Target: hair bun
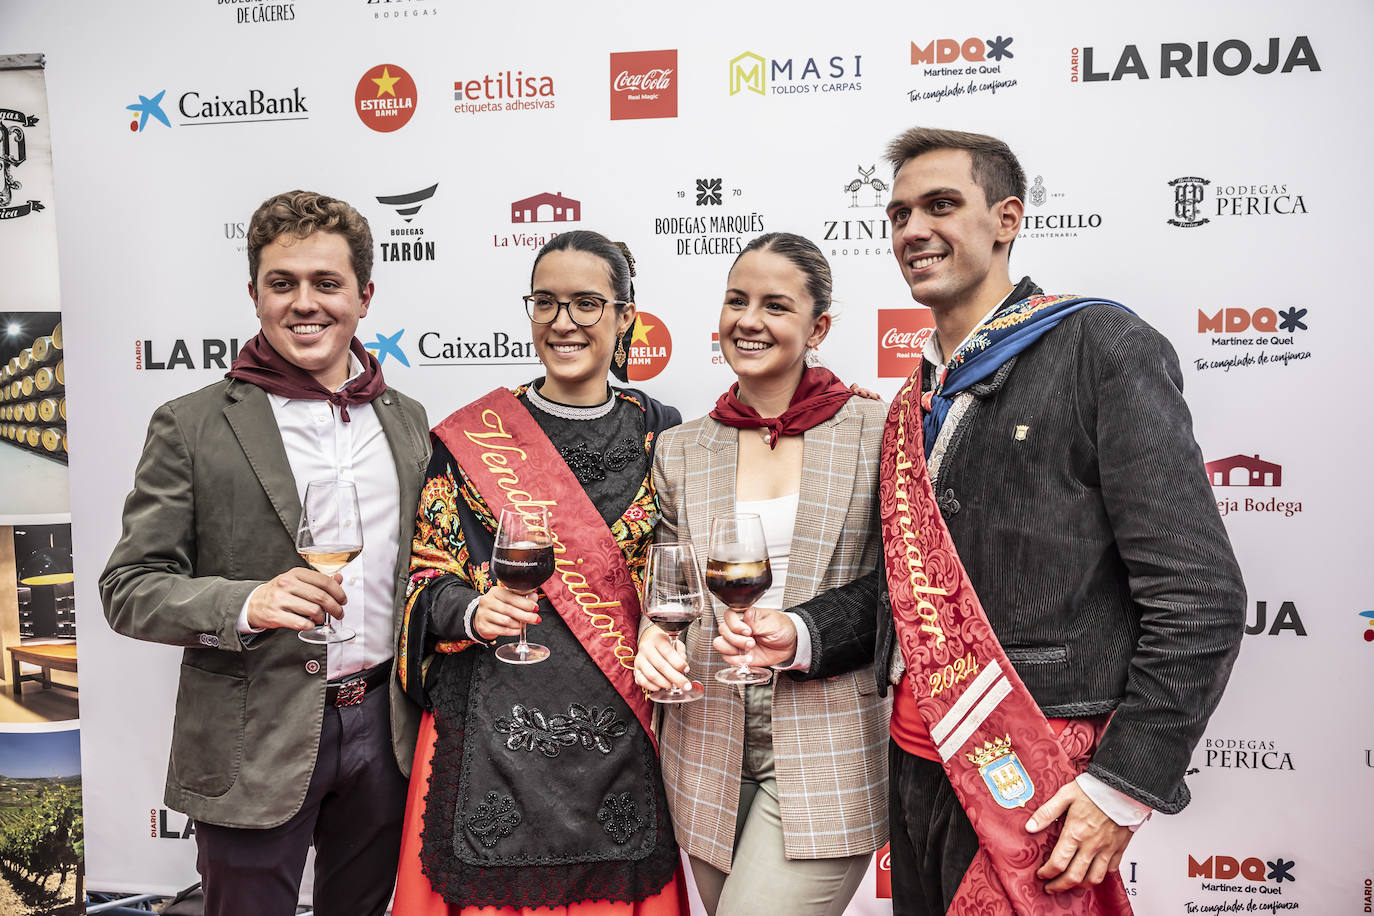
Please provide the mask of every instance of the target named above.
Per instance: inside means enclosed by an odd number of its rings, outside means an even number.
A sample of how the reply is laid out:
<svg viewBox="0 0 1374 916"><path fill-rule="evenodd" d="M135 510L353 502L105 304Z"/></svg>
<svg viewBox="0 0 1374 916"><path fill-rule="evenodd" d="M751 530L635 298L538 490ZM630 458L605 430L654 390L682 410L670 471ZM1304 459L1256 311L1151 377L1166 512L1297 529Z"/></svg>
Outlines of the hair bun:
<svg viewBox="0 0 1374 916"><path fill-rule="evenodd" d="M624 242L618 241L613 242L620 250L626 259L630 276L632 277L636 276L635 260L628 247Z"/></svg>

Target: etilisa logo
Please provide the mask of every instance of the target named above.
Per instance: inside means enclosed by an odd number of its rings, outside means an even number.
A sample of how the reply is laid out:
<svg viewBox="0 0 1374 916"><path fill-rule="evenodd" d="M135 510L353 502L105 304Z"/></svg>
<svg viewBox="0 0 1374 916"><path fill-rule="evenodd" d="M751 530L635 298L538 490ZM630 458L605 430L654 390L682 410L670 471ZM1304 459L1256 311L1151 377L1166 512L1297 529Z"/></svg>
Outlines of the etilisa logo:
<svg viewBox="0 0 1374 916"><path fill-rule="evenodd" d="M567 223L580 221L582 217L582 205L579 200L568 197L559 191L539 193L510 203L510 223L519 226L540 223ZM514 247L528 249L539 249L558 232L515 231L508 234L493 233L493 246L497 248Z"/></svg>
<svg viewBox="0 0 1374 916"><path fill-rule="evenodd" d="M1265 76L1276 73L1289 74L1296 70L1318 72L1322 69L1308 37L1299 35L1292 39L1273 37L1253 47L1245 40L1233 38L1217 42L1202 40L1194 43L1178 42L1161 43L1157 52L1147 47L1144 54L1137 44L1126 44L1118 50L1088 46L1071 48L1069 55L1069 83L1114 82L1124 79L1147 80L1153 78L1162 80L1199 78L1214 75L1233 77L1251 74Z"/></svg>
<svg viewBox="0 0 1374 916"><path fill-rule="evenodd" d="M1255 366L1288 366L1311 358L1313 353L1305 348L1310 319L1308 308L1293 305L1285 308L1260 307L1252 309L1236 306L1214 309L1198 309L1197 333L1206 337L1214 357L1194 358L1194 368L1198 371L1220 369L1224 372Z"/></svg>
<svg viewBox="0 0 1374 916"><path fill-rule="evenodd" d="M859 91L863 90L862 77L862 58L860 54L777 58L766 58L751 51L746 51L729 60L729 95L734 96L742 93L762 95L801 95Z"/></svg>
<svg viewBox="0 0 1374 916"><path fill-rule="evenodd" d="M673 252L679 256L714 255L739 255L747 238L765 231L763 214L756 211L712 212L715 208L742 200L744 192L741 188L728 184L724 178L697 178L693 187L678 190L675 195L680 201L695 200L695 206L708 208L707 215L669 215L654 218L654 235L672 240Z"/></svg>
<svg viewBox="0 0 1374 916"><path fill-rule="evenodd" d="M1023 224L1017 239L1056 239L1073 238L1101 227L1103 219L1100 213L1072 209L1067 206L1066 193L1052 188L1045 184L1043 176L1037 174L1027 190L1027 202L1031 207L1023 214ZM1047 208L1052 212L1043 212Z"/></svg>
<svg viewBox="0 0 1374 916"><path fill-rule="evenodd" d="M461 79L454 82L454 112L471 114L553 109L557 106L553 76L528 74L518 69L486 74L479 78Z"/></svg>
<svg viewBox="0 0 1374 916"><path fill-rule="evenodd" d="M829 257L854 256L891 255L890 225L885 213L862 214L849 212L858 209L874 210L885 206L890 185L883 179L875 176L877 163L866 168L858 164L856 175L847 176L841 186L843 195L835 200L844 200L845 210L839 212L836 218L824 220L821 233L822 241L830 243Z"/></svg>
<svg viewBox="0 0 1374 916"><path fill-rule="evenodd" d="M414 114L418 99L418 92L415 82L407 71L395 64L381 64L370 69L361 77L355 90L355 109L362 123L374 131L383 132L392 132L405 126Z"/></svg>
<svg viewBox="0 0 1374 916"><path fill-rule="evenodd" d="M174 370L178 369L201 370L212 369L227 370L240 351L240 341L235 338L222 339L206 338L198 340L177 338L169 342L165 340L140 339L135 341L135 370Z"/></svg>
<svg viewBox="0 0 1374 916"><path fill-rule="evenodd" d="M16 204L14 192L22 189L23 185L18 175L18 170L27 160L27 141L24 128L38 125L39 118L16 110L0 108L0 220L19 218L46 209L40 201L32 199Z"/></svg>
<svg viewBox="0 0 1374 916"><path fill-rule="evenodd" d="M406 330L401 329L390 336L378 331L375 340L363 344L364 348L372 352L378 360L379 365L385 365L388 358L393 358L403 366L410 367L410 361L399 343Z"/></svg>
<svg viewBox="0 0 1374 916"><path fill-rule="evenodd" d="M1291 191L1287 183L1229 184L1218 184L1209 191L1212 181L1198 176L1185 176L1171 180L1167 183L1171 190L1174 216L1167 220L1168 224L1182 228L1197 228L1222 218L1288 216L1308 213L1304 196Z"/></svg>
<svg viewBox="0 0 1374 916"><path fill-rule="evenodd" d="M924 38L910 42L910 64L917 68L923 83L907 92L909 101L934 103L966 96L994 96L999 92L1017 87L1017 79L1011 75L1016 54L1012 49L1013 37L999 35L989 38Z"/></svg>
<svg viewBox="0 0 1374 916"><path fill-rule="evenodd" d="M635 324L628 352L627 372L629 381L640 382L654 378L666 368L672 353L672 339L666 324L653 314L641 310L636 313Z"/></svg>
<svg viewBox="0 0 1374 916"><path fill-rule="evenodd" d="M883 378L907 378L920 367L924 349L934 330L933 315L929 308L913 307L897 309L878 309L878 344L877 357L878 377Z"/></svg>
<svg viewBox="0 0 1374 916"><path fill-rule="evenodd" d="M658 118L676 118L678 110L678 90L677 49L655 51L615 52L610 53L610 120Z"/></svg>
<svg viewBox="0 0 1374 916"><path fill-rule="evenodd" d="M426 238L424 226L413 225L425 203L434 197L438 187L437 183L425 188L400 194L376 196L378 203L393 209L406 225L392 227L387 230L390 240L381 239L377 242L382 262L407 262L432 261L436 259L436 244L434 240Z"/></svg>

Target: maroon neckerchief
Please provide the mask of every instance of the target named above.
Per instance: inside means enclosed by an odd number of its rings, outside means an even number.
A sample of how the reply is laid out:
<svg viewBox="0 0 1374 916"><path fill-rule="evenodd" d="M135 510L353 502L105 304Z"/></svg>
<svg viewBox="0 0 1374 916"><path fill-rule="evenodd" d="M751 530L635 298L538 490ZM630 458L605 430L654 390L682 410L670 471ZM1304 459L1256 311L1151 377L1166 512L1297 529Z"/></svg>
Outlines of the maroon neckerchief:
<svg viewBox="0 0 1374 916"><path fill-rule="evenodd" d="M347 407L352 404L369 403L384 391L386 386L379 363L374 355L367 351L355 336L351 341L350 350L364 367L361 375L339 391L329 391L307 372L284 358L272 347L263 334L259 333L242 347L225 377L243 380L268 392L293 399L327 400L340 409L341 420L351 422Z"/></svg>
<svg viewBox="0 0 1374 916"><path fill-rule="evenodd" d="M853 392L826 368L808 367L804 371L788 407L779 417L764 418L753 408L738 399L738 382L721 395L709 415L724 425L739 428L765 428L769 430L767 441L771 450L776 447L780 437L784 435L799 435L834 416L848 399L853 396Z"/></svg>

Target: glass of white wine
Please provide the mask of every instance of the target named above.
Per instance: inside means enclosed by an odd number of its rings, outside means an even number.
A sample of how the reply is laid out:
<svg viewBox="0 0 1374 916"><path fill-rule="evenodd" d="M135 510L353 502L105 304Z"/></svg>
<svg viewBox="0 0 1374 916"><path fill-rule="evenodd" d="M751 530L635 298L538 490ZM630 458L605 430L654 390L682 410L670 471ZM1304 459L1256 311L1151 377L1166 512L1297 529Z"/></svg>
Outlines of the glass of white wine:
<svg viewBox="0 0 1374 916"><path fill-rule="evenodd" d="M333 576L359 556L363 548L362 529L356 488L353 482L334 478L308 482L296 538L297 550L306 563L324 575ZM328 617L323 625L297 633L301 640L313 643L332 643L348 641L356 636L355 631L341 624L332 624Z"/></svg>

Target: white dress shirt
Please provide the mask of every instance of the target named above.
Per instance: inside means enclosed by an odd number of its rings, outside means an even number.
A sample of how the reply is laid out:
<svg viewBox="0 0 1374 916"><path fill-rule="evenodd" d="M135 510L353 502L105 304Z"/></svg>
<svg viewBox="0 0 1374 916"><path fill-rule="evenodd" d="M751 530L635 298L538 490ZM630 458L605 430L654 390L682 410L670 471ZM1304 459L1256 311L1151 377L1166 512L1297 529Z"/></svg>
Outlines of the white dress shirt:
<svg viewBox="0 0 1374 916"><path fill-rule="evenodd" d="M399 546L400 493L393 455L372 403L349 406L350 422L342 422L339 410L326 400L292 399L269 392L268 396L302 504L309 481L335 478L354 482L358 493L364 545L361 555L341 570L346 597L343 622L358 633L353 640L327 644L327 677L332 681L385 662L394 655L392 642L396 559ZM237 625L241 635L262 632L248 626L246 601ZM340 389L361 375L362 366L350 352L349 378Z"/></svg>

